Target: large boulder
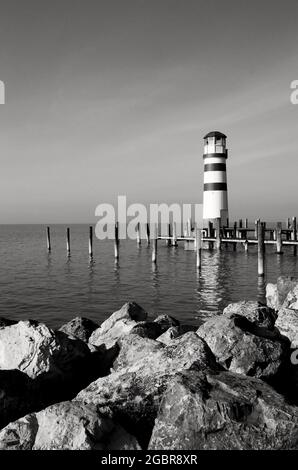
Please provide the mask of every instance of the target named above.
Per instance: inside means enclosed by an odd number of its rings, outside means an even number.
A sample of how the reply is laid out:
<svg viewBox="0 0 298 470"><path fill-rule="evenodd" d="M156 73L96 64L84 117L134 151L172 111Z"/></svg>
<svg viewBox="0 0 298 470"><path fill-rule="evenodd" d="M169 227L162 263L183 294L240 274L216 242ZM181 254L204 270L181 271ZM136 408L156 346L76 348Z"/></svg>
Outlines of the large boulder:
<svg viewBox="0 0 298 470"><path fill-rule="evenodd" d="M83 317L76 317L58 329L68 335L73 336L81 340L81 341L88 342L89 338L93 332L95 330L100 326L93 321L87 318Z"/></svg>
<svg viewBox="0 0 298 470"><path fill-rule="evenodd" d="M170 328L163 333L163 334L158 337L157 336L157 341L158 341L166 345L169 345L172 341L174 339L180 336L181 334L181 332L179 327L170 327Z"/></svg>
<svg viewBox="0 0 298 470"><path fill-rule="evenodd" d="M162 357L163 353L163 345L157 341L151 339L146 337L140 336L139 334L135 334L133 329L130 334L123 336L118 342L119 349L119 353L116 359L113 364L113 371L119 370L125 368L134 366L136 364L138 365L139 361L144 360L148 361L150 365L152 357L152 362L157 361L157 357Z"/></svg>
<svg viewBox="0 0 298 470"><path fill-rule="evenodd" d="M223 314L228 317L231 317L235 315L239 315L244 317L251 321L254 325L264 327L269 329L273 329L277 315L273 309L257 301L240 301L235 303L230 304L223 310Z"/></svg>
<svg viewBox="0 0 298 470"><path fill-rule="evenodd" d="M22 418L7 425L0 433L0 450L7 450L112 450L136 450L140 448L135 437L131 436L120 426L107 417L99 416L94 405L83 405L77 402L63 402L49 407L37 413L30 414Z"/></svg>
<svg viewBox="0 0 298 470"><path fill-rule="evenodd" d="M276 322L276 326L279 330L281 334L289 339L291 343L291 348L298 348L298 310L284 307L278 311L278 316Z"/></svg>
<svg viewBox="0 0 298 470"><path fill-rule="evenodd" d="M206 373L193 369L176 374L170 379L163 397L150 441L149 450L249 450L298 449L298 408L286 404L283 398L268 385L261 380L226 372L222 372L218 374Z"/></svg>
<svg viewBox="0 0 298 470"><path fill-rule="evenodd" d="M144 448L148 443L162 396L167 384L169 377L177 372L188 368L195 364L200 370L217 370L218 366L212 353L205 342L194 333L191 332L173 340L170 346L164 347L161 343L132 334L121 340L119 355L115 364L116 371L104 378L98 379L77 395L76 399L86 404L92 404L97 406L99 411L106 414L119 422L132 434L136 435Z"/></svg>
<svg viewBox="0 0 298 470"><path fill-rule="evenodd" d="M197 330L197 334L204 339L221 365L232 372L262 378L269 378L277 374L284 360L289 354L289 342L276 331L272 331L265 328L258 327L245 318L238 315L231 316L231 317L223 315L214 317L208 320Z"/></svg>
<svg viewBox="0 0 298 470"><path fill-rule="evenodd" d="M108 374L117 355L119 350L117 346L108 350L103 346L99 348L94 347L92 353L87 344L72 336L67 335L61 331L55 332L44 325L33 321L23 321L0 329L0 408L2 412L0 418L0 427L21 416L40 409L53 403L59 401L71 399L82 389L97 378Z"/></svg>
<svg viewBox="0 0 298 470"><path fill-rule="evenodd" d="M279 310L283 304L288 294L294 287L298 285L298 279L294 277L290 276L279 276L276 284L268 284L266 287L266 297L267 305L275 310ZM283 305L287 307L290 305Z"/></svg>
<svg viewBox="0 0 298 470"><path fill-rule="evenodd" d="M283 308L287 308L291 309L298 310L298 282L288 293L282 305Z"/></svg>
<svg viewBox="0 0 298 470"><path fill-rule="evenodd" d="M137 304L133 302L128 302L118 311L114 312L108 319L101 324L101 326L92 333L89 339L89 343L96 346L104 345L108 348L113 347L121 337L129 333L137 324L139 322L145 321L147 317L147 313Z"/></svg>
<svg viewBox="0 0 298 470"><path fill-rule="evenodd" d="M66 335L60 332L56 333L45 325L34 321L21 321L15 324L0 329L0 370L9 370L16 369L24 373L29 377L34 379L41 375L55 375L67 372L76 360L84 357L90 353L89 348L83 343L75 338Z"/></svg>

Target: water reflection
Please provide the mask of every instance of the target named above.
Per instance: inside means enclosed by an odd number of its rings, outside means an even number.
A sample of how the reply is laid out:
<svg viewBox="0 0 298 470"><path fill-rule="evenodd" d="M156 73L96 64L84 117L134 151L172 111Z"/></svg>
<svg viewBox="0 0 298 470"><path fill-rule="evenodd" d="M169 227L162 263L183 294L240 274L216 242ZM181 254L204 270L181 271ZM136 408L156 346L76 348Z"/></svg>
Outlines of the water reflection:
<svg viewBox="0 0 298 470"><path fill-rule="evenodd" d="M196 279L197 309L198 315L202 318L210 317L215 313L219 314L223 295L223 289L222 284L220 281L220 276L222 267L221 264L221 252L210 250L212 251L206 250L202 250L202 265L201 270L197 270Z"/></svg>

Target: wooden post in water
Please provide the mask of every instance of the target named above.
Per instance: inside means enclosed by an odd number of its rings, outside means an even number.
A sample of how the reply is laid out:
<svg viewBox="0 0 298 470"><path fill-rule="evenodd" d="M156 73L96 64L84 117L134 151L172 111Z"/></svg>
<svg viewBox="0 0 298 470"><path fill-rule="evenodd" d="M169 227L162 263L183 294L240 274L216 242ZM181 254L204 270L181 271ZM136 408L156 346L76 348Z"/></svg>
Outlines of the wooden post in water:
<svg viewBox="0 0 298 470"><path fill-rule="evenodd" d="M277 223L276 234L276 248L277 254L282 254L282 223L280 222Z"/></svg>
<svg viewBox="0 0 298 470"><path fill-rule="evenodd" d="M115 223L115 227L114 246L114 254L115 260L118 260L119 258L119 227L118 222Z"/></svg>
<svg viewBox="0 0 298 470"><path fill-rule="evenodd" d="M292 217L292 230L291 237L293 241L297 241L297 224L296 217ZM297 254L297 247L298 246L294 245L293 252L296 257Z"/></svg>
<svg viewBox="0 0 298 470"><path fill-rule="evenodd" d="M174 221L172 226L173 228L172 244L172 246L176 247L177 245L176 227L176 223Z"/></svg>
<svg viewBox="0 0 298 470"><path fill-rule="evenodd" d="M219 218L215 219L216 239L216 249L219 250L221 249L221 220L222 219Z"/></svg>
<svg viewBox="0 0 298 470"><path fill-rule="evenodd" d="M192 222L190 217L187 222L187 235L190 236L191 236Z"/></svg>
<svg viewBox="0 0 298 470"><path fill-rule="evenodd" d="M67 255L70 256L70 229L71 228L67 227L66 234L66 241Z"/></svg>
<svg viewBox="0 0 298 470"><path fill-rule="evenodd" d="M235 220L233 228L233 238L236 239L237 237L237 223ZM237 247L237 243L233 243L233 250L236 251Z"/></svg>
<svg viewBox="0 0 298 470"><path fill-rule="evenodd" d="M89 228L89 255L91 259L93 256L93 228L91 225Z"/></svg>
<svg viewBox="0 0 298 470"><path fill-rule="evenodd" d="M47 240L47 248L48 252L51 252L51 244L50 231L50 227L48 226L46 230Z"/></svg>
<svg viewBox="0 0 298 470"><path fill-rule="evenodd" d="M141 245L141 241L140 228L140 223L138 223L137 226L137 244L140 245Z"/></svg>
<svg viewBox="0 0 298 470"><path fill-rule="evenodd" d="M260 219L256 219L258 220L255 220L255 238L258 239L258 224L260 221Z"/></svg>
<svg viewBox="0 0 298 470"><path fill-rule="evenodd" d="M152 263L156 264L157 262L157 229L156 224L154 224L153 228L153 232L152 249Z"/></svg>
<svg viewBox="0 0 298 470"><path fill-rule="evenodd" d="M201 248L202 242L201 235L201 229L199 229L196 225L196 265L197 269L200 269L201 267Z"/></svg>
<svg viewBox="0 0 298 470"><path fill-rule="evenodd" d="M243 224L242 223L242 219L239 219L239 225L238 236L241 240L242 236L242 230L239 230L242 229Z"/></svg>
<svg viewBox="0 0 298 470"><path fill-rule="evenodd" d="M265 253L264 232L264 224L259 221L258 222L257 226L258 238L258 276L264 276L265 270Z"/></svg>
<svg viewBox="0 0 298 470"><path fill-rule="evenodd" d="M150 245L150 226L148 222L146 225L146 233L147 245Z"/></svg>
<svg viewBox="0 0 298 470"><path fill-rule="evenodd" d="M168 238L166 243L168 247L169 246L171 245L171 225L169 222L168 227Z"/></svg>
<svg viewBox="0 0 298 470"><path fill-rule="evenodd" d="M287 218L286 223L286 227L288 231L287 230L286 236L286 240L290 240L290 237L291 235L289 231L291 229L291 225L290 218Z"/></svg>

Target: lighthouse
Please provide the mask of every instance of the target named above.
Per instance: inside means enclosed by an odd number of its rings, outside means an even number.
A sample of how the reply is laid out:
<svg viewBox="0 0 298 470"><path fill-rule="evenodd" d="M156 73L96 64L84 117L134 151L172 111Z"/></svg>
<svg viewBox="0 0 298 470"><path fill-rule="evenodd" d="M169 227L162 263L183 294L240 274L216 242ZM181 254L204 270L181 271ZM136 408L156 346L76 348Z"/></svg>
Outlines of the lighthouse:
<svg viewBox="0 0 298 470"><path fill-rule="evenodd" d="M204 182L203 205L203 219L206 221L213 221L214 219L221 218L221 226L228 225L228 206L227 187L226 166L226 162L228 155L228 151L226 147L226 135L217 131L213 131L204 136L204 153L203 157L204 161Z"/></svg>

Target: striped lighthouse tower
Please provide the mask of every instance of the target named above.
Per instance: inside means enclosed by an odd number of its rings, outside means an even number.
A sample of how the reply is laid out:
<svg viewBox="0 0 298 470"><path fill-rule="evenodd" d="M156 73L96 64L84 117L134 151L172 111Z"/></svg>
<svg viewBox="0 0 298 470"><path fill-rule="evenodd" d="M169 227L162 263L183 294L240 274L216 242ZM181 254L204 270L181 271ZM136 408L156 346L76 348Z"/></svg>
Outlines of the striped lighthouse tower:
<svg viewBox="0 0 298 470"><path fill-rule="evenodd" d="M226 148L226 137L222 132L214 131L207 134L204 138L204 184L203 207L203 219L207 221L211 221L220 217L222 226L228 225L228 204L227 189L226 166L226 160L228 156L228 152Z"/></svg>

